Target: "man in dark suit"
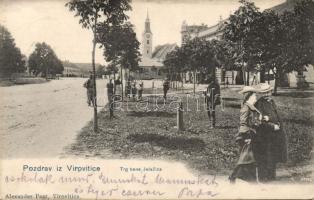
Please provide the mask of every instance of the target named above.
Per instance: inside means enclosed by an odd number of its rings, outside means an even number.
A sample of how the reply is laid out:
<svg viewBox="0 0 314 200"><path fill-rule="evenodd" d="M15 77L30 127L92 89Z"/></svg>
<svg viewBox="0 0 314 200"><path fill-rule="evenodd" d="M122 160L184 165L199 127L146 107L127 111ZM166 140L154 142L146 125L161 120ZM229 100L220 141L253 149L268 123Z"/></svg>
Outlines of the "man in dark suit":
<svg viewBox="0 0 314 200"><path fill-rule="evenodd" d="M168 79L166 79L163 84L164 99L166 100L167 93L170 87L170 83L169 83Z"/></svg>
<svg viewBox="0 0 314 200"><path fill-rule="evenodd" d="M88 106L91 106L91 103L94 107L94 96L95 90L94 86L93 75L90 75L89 79L85 82L83 86L87 89L87 102Z"/></svg>
<svg viewBox="0 0 314 200"><path fill-rule="evenodd" d="M256 103L255 106L261 113L263 117L262 121L265 122L256 128L256 143L254 148L255 156L257 161L258 169L259 180L262 182L273 181L276 177L276 164L281 162L282 163L287 161L287 150L286 135L283 128L283 124L281 120L275 103L271 96L272 87L264 83L259 85L259 90L258 92L261 96Z"/></svg>
<svg viewBox="0 0 314 200"><path fill-rule="evenodd" d="M217 81L217 80L213 79L209 84L206 91L205 92L205 100L207 107L207 112L209 119L212 123L211 124L211 128L214 128L215 126L216 118L215 113L215 109L216 105L220 105L220 87Z"/></svg>

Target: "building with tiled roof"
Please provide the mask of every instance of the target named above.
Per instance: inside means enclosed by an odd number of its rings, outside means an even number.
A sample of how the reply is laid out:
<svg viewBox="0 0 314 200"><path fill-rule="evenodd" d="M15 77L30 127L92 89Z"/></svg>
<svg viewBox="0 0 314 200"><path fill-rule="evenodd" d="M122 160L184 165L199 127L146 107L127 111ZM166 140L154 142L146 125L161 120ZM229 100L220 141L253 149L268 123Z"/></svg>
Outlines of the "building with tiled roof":
<svg viewBox="0 0 314 200"><path fill-rule="evenodd" d="M216 39L220 39L222 35L224 23L226 20L222 20L221 16L219 22L219 23L209 27L206 25L202 25L198 26L194 25L188 25L186 21L183 22L181 28L181 44L185 44L188 40L196 38L204 38L207 40Z"/></svg>
<svg viewBox="0 0 314 200"><path fill-rule="evenodd" d="M219 39L220 39L223 33L224 22L228 20L228 18L224 20L220 18L219 22L216 24L212 26L205 28L202 29L196 28L198 26L188 26L185 20L184 22L183 22L181 30L182 44L184 44L188 39L192 39L197 37L201 38L205 38L206 40ZM282 3L267 9L265 10L271 10L275 11L278 15L282 14L287 11L293 11L295 5L298 0L286 0L286 1ZM314 82L314 67L312 66L311 66L306 69L308 71L304 72L304 73L307 78L308 83L309 82ZM290 73L287 78L288 79L287 81L290 86L295 86L296 82L295 73ZM220 75L219 70L216 71L218 72L217 77L221 76ZM232 74L232 79L230 75L231 80L235 78ZM189 29L189 32L185 31ZM194 29L193 31L190 29ZM228 72L225 73L228 74Z"/></svg>
<svg viewBox="0 0 314 200"><path fill-rule="evenodd" d="M165 59L167 54L172 51L177 47L177 44L173 43L175 44L166 44L157 46L154 51L152 57L159 62L163 62Z"/></svg>
<svg viewBox="0 0 314 200"><path fill-rule="evenodd" d="M223 31L224 24L228 19L228 18L223 20L220 16L220 19L218 23L212 26L208 27L204 25L197 26L195 25L189 26L185 20L183 23L181 29L182 44L184 44L185 43L187 39L192 39L197 37L201 38L205 38L207 40L216 39L220 39L222 35ZM272 10L276 12L277 14L281 14L285 12L286 11L293 11L295 3L299 0L286 0L286 1L282 3L268 9L266 10Z"/></svg>
<svg viewBox="0 0 314 200"><path fill-rule="evenodd" d="M186 21L184 21L181 27L181 44L185 44L188 40L195 38L198 34L200 32L207 29L208 28L207 25L188 25Z"/></svg>

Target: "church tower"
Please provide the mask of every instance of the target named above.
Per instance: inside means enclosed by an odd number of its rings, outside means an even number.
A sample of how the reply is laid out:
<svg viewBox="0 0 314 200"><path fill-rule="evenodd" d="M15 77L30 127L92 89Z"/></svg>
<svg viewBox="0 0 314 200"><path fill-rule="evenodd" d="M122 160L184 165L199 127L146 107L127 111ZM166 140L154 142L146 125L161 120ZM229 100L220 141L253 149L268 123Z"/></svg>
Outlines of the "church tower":
<svg viewBox="0 0 314 200"><path fill-rule="evenodd" d="M147 17L145 23L145 29L142 35L143 39L142 40L142 56L145 58L152 58L152 37L153 35L150 28L150 22L148 14L148 11L147 13Z"/></svg>
<svg viewBox="0 0 314 200"><path fill-rule="evenodd" d="M187 24L185 20L184 20L181 27L181 45L186 44L186 43L189 39L188 25Z"/></svg>

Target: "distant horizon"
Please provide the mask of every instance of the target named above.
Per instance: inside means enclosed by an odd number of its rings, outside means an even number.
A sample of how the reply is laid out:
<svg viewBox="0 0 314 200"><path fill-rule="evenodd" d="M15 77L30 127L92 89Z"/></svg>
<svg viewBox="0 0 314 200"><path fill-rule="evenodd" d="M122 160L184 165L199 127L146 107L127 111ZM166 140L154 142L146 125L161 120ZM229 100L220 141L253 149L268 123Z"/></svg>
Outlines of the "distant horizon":
<svg viewBox="0 0 314 200"><path fill-rule="evenodd" d="M37 42L45 42L51 46L56 53L60 60L67 60L73 63L91 63L92 35L91 30L83 29L78 22L79 18L74 16L74 13L69 11L65 6L66 0L47 0L43 2L36 0L25 0L15 1L3 0L0 4L0 23L6 27L12 35L15 40L16 46L20 48L22 53L28 57L34 49ZM129 21L133 24L139 42L142 42L142 33L144 29L144 24L148 10L153 36L153 49L160 45L177 43L180 47L181 39L181 26L184 20L190 25L200 25L203 23L209 27L218 23L220 17L224 19L228 18L230 14L236 10L239 5L238 0L199 0L195 1L189 0L183 0L179 1L173 0L133 0L132 5L133 10L127 13L130 17ZM284 2L286 0L256 0L255 3L261 10L272 7ZM96 62L102 64L106 63L101 49L96 49Z"/></svg>

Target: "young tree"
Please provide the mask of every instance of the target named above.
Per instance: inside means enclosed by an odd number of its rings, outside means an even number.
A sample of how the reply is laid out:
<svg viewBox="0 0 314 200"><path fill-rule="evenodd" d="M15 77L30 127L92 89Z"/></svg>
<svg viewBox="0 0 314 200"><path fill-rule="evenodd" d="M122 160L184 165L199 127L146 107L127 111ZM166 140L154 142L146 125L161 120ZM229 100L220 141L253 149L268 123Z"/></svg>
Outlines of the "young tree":
<svg viewBox="0 0 314 200"><path fill-rule="evenodd" d="M119 72L119 70L116 66L116 64L115 66L112 62L110 63L109 63L106 69L106 73L110 75L112 75L113 73L114 77L114 81L116 79L115 74Z"/></svg>
<svg viewBox="0 0 314 200"><path fill-rule="evenodd" d="M10 33L4 26L0 25L0 77L3 76L9 76L13 73L17 73L24 72L25 70L25 56L21 54L20 49L16 47L14 40L11 35Z"/></svg>
<svg viewBox="0 0 314 200"><path fill-rule="evenodd" d="M38 43L35 45L35 49L29 57L28 64L29 62L29 69L36 77L40 74L44 77L48 78L48 74L54 75L62 73L64 69L62 62L58 59L55 53L51 47L45 43L44 42L42 43Z"/></svg>
<svg viewBox="0 0 314 200"><path fill-rule="evenodd" d="M97 40L96 41L97 34L97 30L98 22L101 21L108 26L122 24L128 17L124 12L131 10L130 0L72 0L66 4L71 11L75 12L75 16L79 16L80 18L79 23L82 24L83 28L91 29L93 33L92 61L92 65L94 77L93 80L95 89L94 98L94 130L96 133L98 129L97 116L97 104L96 100L97 94L96 95L95 64L95 51Z"/></svg>
<svg viewBox="0 0 314 200"><path fill-rule="evenodd" d="M225 77L225 71L228 70L232 70L241 71L242 67L240 62L239 64L237 61L237 53L235 49L235 45L232 42L223 40L211 40L216 60L219 68L223 69L221 76L222 79L226 78Z"/></svg>
<svg viewBox="0 0 314 200"><path fill-rule="evenodd" d="M255 58L258 52L254 51L257 44L256 45L257 40L256 39L257 35L254 29L254 21L260 18L261 14L256 6L251 2L244 0L240 0L241 5L229 18L224 29L223 39L236 45L235 48L237 61L235 62L241 63L244 80L246 85L248 85L249 76L245 79L245 72L248 72L255 68L257 62Z"/></svg>
<svg viewBox="0 0 314 200"><path fill-rule="evenodd" d="M106 74L106 66L105 65L101 65L97 67L96 70L97 77L103 77L101 76Z"/></svg>
<svg viewBox="0 0 314 200"><path fill-rule="evenodd" d="M139 46L140 44L136 38L136 34L133 29L133 25L129 22L120 25L112 26L108 26L105 24L101 24L98 28L98 40L104 49L104 55L107 62L112 62L116 64L120 65L120 72L122 87L122 95L123 93L123 80L122 69L128 69L130 73L130 71L136 71L138 68L138 62L140 61L140 57ZM123 101L123 94L122 99Z"/></svg>
<svg viewBox="0 0 314 200"><path fill-rule="evenodd" d="M173 81L173 77L176 76L181 73L184 72L185 62L185 58L184 58L182 53L182 49L178 47L175 48L175 49L167 54L163 63L165 67L164 70L167 72L169 77L170 77L170 81Z"/></svg>
<svg viewBox="0 0 314 200"><path fill-rule="evenodd" d="M290 46L292 47L290 51L287 52L288 57L290 57L289 63L287 66L290 70L294 70L298 72L303 75L304 67L310 64L314 64L314 1L310 0L303 0L296 3L293 14L286 14L286 16L283 16L283 23L285 27L294 27L291 29L285 28L284 32L288 33Z"/></svg>
<svg viewBox="0 0 314 200"><path fill-rule="evenodd" d="M259 45L256 46L260 54L260 68L265 71L272 70L275 77L274 95L277 93L278 83L286 73L296 71L300 74L302 74L305 66L313 64L314 50L313 38L314 10L314 2L309 0L303 0L296 4L293 12L286 12L279 16L272 11L263 11L261 19L256 21L257 31L259 35Z"/></svg>
<svg viewBox="0 0 314 200"><path fill-rule="evenodd" d="M215 45L213 42L207 41L205 39L195 38L194 39L187 41L182 47L178 47L174 50L166 55L166 58L164 62L166 69L171 76L179 74L183 72L189 71L193 72L194 79L193 84L194 82L193 89L195 95L196 72L200 72L203 76L207 76L206 79L209 79L209 76L215 77L215 70L218 65L217 59L215 53L216 53L215 49Z"/></svg>
<svg viewBox="0 0 314 200"><path fill-rule="evenodd" d="M280 20L279 16L273 11L267 10L262 13L261 17L254 22L254 29L256 37L256 46L254 50L256 52L256 59L259 67L257 68L260 72L261 76L261 82L265 82L264 76L265 72L270 70L273 72L275 79L275 87L274 92L278 91L277 90L278 81L281 79L282 75L286 72L285 65L286 60L285 55L283 52L287 45L287 36L284 31L284 27Z"/></svg>
<svg viewBox="0 0 314 200"><path fill-rule="evenodd" d="M214 77L216 72L215 70L218 65L217 61L215 57L215 53L213 43L204 39L196 38L195 39L188 41L183 47L183 55L185 55L187 64L187 68L192 71L193 71L195 80L196 74L196 72L200 72L201 74L209 76ZM196 81L194 80L194 84L193 91L195 95L195 83Z"/></svg>

